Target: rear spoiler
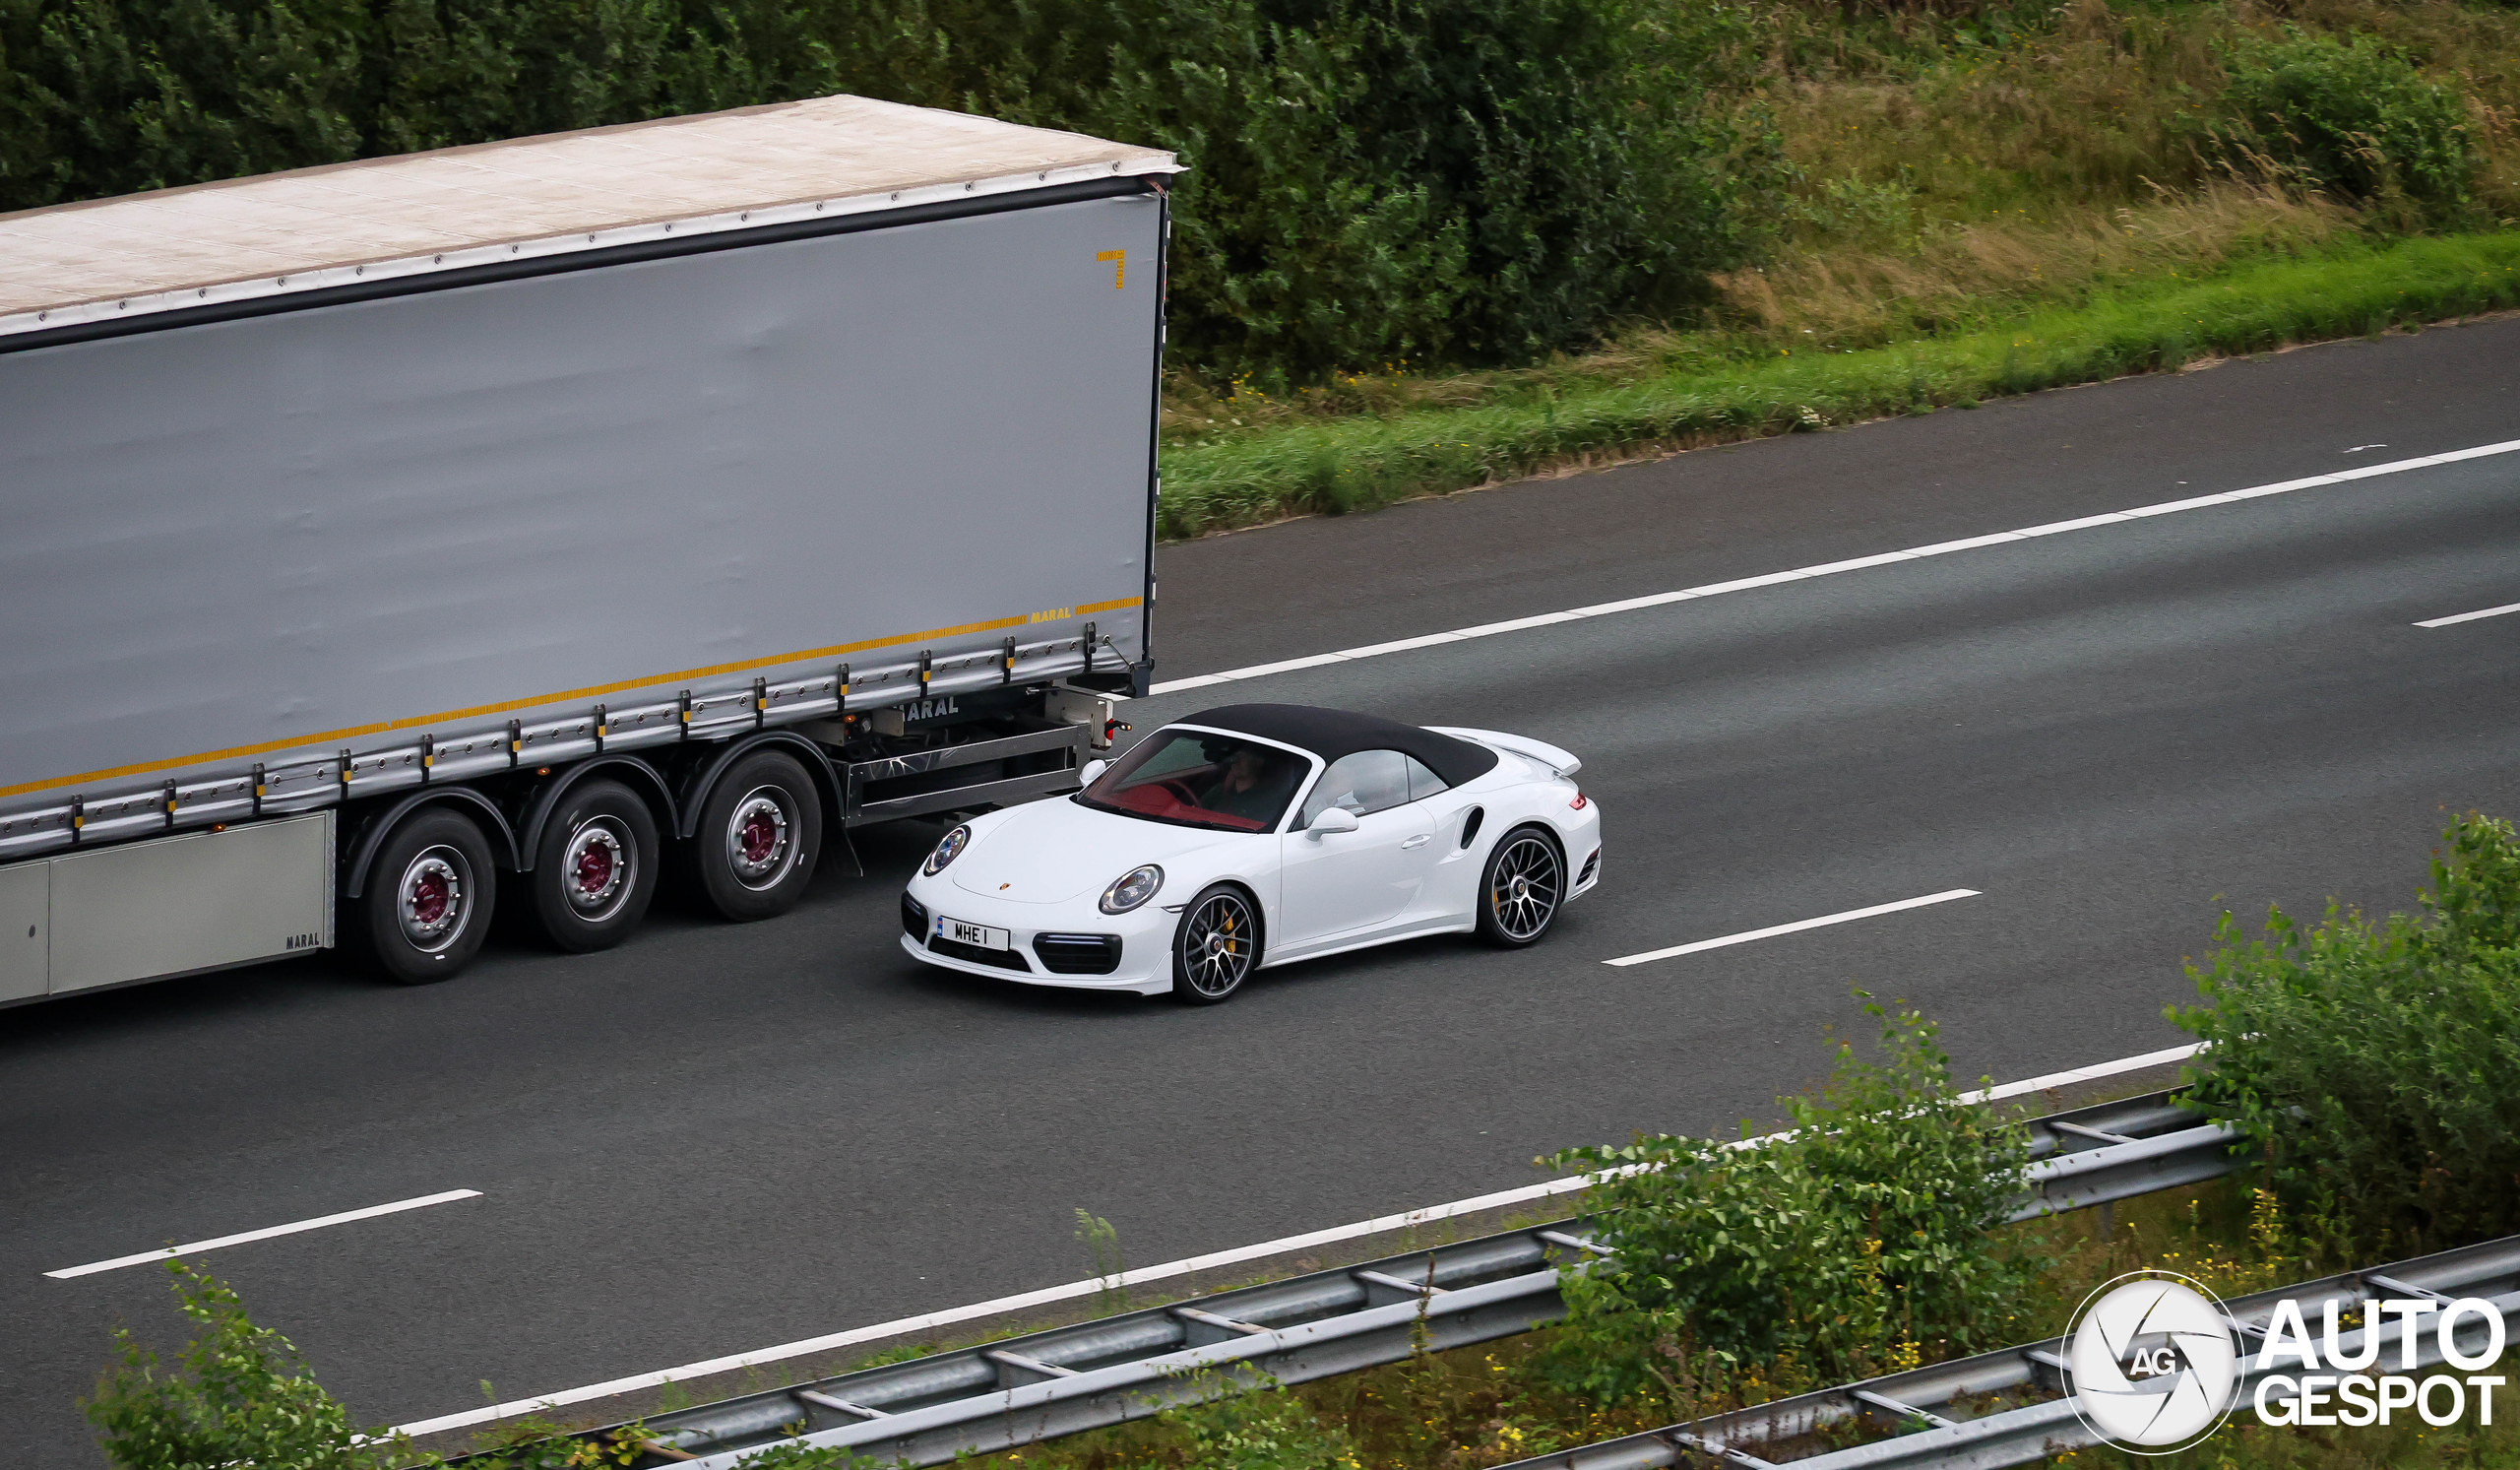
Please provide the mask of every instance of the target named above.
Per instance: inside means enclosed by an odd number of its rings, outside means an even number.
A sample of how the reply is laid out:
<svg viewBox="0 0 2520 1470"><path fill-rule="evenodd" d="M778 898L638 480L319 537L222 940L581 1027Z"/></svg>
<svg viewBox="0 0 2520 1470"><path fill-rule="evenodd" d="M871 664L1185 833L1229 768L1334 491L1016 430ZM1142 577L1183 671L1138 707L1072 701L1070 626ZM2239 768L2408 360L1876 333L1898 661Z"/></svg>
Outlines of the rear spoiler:
<svg viewBox="0 0 2520 1470"><path fill-rule="evenodd" d="M1533 738L1491 731L1466 728L1426 727L1429 731L1525 756L1548 766L1560 777L1572 777L1582 769L1582 760L1564 749Z"/></svg>

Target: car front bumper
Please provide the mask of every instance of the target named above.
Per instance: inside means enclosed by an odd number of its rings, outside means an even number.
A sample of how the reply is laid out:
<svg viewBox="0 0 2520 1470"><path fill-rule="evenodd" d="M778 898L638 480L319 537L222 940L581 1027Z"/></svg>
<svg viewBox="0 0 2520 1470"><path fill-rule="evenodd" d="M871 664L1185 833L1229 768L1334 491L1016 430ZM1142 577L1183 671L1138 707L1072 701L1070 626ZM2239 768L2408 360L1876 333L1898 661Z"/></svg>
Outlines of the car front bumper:
<svg viewBox="0 0 2520 1470"><path fill-rule="evenodd" d="M1089 900L1079 904L1020 904L972 893L941 879L920 874L904 891L902 948L922 962L947 969L1037 986L1162 994L1171 991L1171 941L1179 919L1154 902L1123 916L1104 915ZM980 950L936 937L940 916L1008 931L1012 943L1008 951ZM1082 941L1099 938L1107 942L1102 956ZM1115 960L1102 957L1113 947L1118 951Z"/></svg>

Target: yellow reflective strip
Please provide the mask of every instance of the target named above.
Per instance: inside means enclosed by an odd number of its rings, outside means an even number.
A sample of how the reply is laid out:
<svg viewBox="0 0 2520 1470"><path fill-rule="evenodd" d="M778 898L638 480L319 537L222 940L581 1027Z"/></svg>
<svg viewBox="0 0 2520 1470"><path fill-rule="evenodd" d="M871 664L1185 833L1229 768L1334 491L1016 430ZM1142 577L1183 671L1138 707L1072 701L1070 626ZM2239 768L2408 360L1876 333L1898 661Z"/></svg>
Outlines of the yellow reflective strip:
<svg viewBox="0 0 2520 1470"><path fill-rule="evenodd" d="M200 763L270 753L481 716L504 713L641 688L967 634L1019 627L1041 618L1030 615L988 620L692 669L371 724L344 728L293 737L96 770L63 777L0 787L0 798L121 777L176 769ZM1076 607L1070 615L1139 607L1142 597Z"/></svg>

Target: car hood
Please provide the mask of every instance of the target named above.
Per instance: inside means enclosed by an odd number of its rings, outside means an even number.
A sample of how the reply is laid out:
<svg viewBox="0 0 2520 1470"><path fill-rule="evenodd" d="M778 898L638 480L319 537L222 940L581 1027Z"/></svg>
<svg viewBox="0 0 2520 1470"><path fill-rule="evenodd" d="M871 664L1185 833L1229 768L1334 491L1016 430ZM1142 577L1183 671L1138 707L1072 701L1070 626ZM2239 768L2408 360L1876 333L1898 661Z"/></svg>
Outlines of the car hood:
<svg viewBox="0 0 2520 1470"><path fill-rule="evenodd" d="M1049 904L1095 894L1131 869L1143 863L1170 864L1196 853L1227 845L1277 841L1269 834L1215 832L1098 811L1064 798L1027 803L1011 809L976 838L944 874L965 890L1007 901ZM1168 874L1165 894L1169 895L1180 874Z"/></svg>

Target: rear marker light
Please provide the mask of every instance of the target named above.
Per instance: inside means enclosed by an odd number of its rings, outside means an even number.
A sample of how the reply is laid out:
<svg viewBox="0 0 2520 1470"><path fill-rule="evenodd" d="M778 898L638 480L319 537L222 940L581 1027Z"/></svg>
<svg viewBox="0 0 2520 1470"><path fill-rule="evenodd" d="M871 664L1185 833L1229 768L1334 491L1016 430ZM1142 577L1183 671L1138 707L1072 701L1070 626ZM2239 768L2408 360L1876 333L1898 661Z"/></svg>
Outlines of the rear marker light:
<svg viewBox="0 0 2520 1470"><path fill-rule="evenodd" d="M1589 799L1579 790L1570 803L1570 809L1582 810L1589 805Z"/></svg>

